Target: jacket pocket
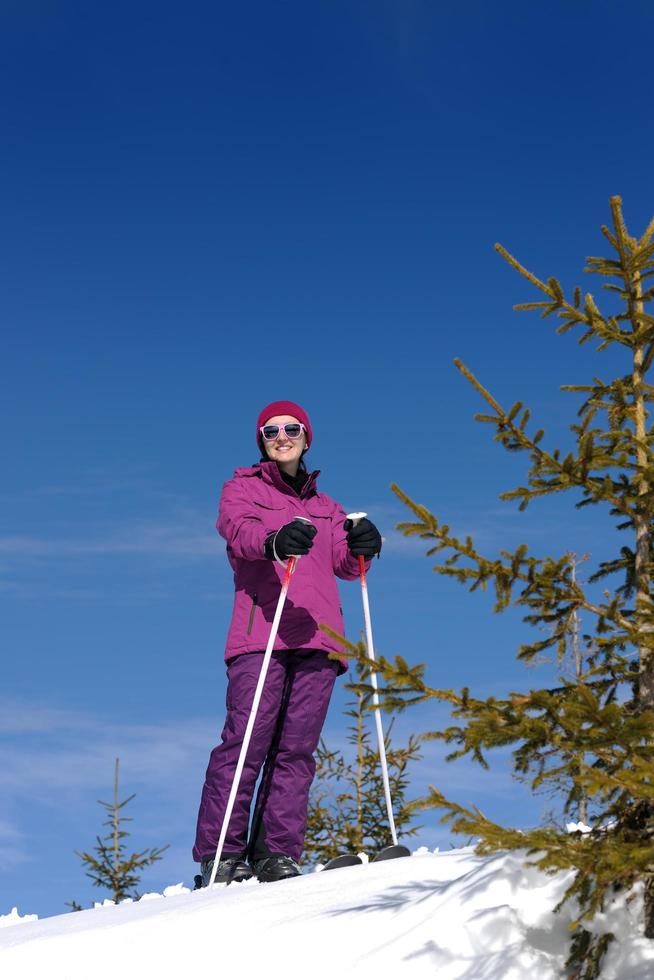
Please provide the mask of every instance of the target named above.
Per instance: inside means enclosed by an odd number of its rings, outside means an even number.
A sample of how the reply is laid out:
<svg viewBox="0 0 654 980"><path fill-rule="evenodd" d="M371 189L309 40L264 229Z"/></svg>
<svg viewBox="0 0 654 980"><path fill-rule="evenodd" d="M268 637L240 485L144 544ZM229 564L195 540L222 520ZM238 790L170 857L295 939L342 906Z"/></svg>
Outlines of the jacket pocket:
<svg viewBox="0 0 654 980"><path fill-rule="evenodd" d="M256 593L252 596L252 603L250 612L249 617L247 631L247 635L251 634L253 626L255 613L257 605L258 597Z"/></svg>
<svg viewBox="0 0 654 980"><path fill-rule="evenodd" d="M253 510L255 515L267 532L277 531L284 524L290 520L286 506L284 501L277 502L269 501L256 501Z"/></svg>
<svg viewBox="0 0 654 980"><path fill-rule="evenodd" d="M286 509L286 504L284 500L277 501L273 500L256 500L253 502L255 507L261 508L264 510L268 510L277 511Z"/></svg>
<svg viewBox="0 0 654 980"><path fill-rule="evenodd" d="M331 517L331 512L324 502L317 497L311 497L303 501L308 515L311 518L324 519L329 520Z"/></svg>

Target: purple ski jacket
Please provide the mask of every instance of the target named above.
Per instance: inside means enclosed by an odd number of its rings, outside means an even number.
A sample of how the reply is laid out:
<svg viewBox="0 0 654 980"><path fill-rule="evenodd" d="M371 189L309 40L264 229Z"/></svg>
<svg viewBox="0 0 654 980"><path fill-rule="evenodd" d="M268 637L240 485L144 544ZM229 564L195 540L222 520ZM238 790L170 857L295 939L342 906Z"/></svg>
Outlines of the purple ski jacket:
<svg viewBox="0 0 654 980"><path fill-rule="evenodd" d="M319 624L326 624L342 635L344 629L336 576L343 579L357 579L359 572L358 561L349 553L344 527L345 513L339 504L316 489L317 471L310 474L299 496L283 479L275 462L263 462L250 467L237 469L232 479L224 484L220 500L217 530L226 541L228 558L234 571L235 591L233 613L226 644L225 660L240 654L265 650L267 645L284 574L283 566L265 558L264 546L267 536L297 516L308 518L318 528L308 555L299 558L291 581L273 650L320 649L331 652L343 652L338 644L319 629ZM347 659L342 659L341 673L347 668Z"/></svg>

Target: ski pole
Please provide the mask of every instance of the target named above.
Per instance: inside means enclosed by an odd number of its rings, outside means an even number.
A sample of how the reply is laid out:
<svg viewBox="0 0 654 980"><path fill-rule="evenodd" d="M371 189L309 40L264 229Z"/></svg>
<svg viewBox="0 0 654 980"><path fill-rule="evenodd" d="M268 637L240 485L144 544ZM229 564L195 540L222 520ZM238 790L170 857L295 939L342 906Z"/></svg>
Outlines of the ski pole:
<svg viewBox="0 0 654 980"><path fill-rule="evenodd" d="M222 825L208 888L214 885L219 861L221 856L239 785L263 689L289 586L291 576L294 571L299 556L289 556L282 582L281 590L276 609L255 692L253 701L228 799L226 810ZM311 524L306 518L296 516L293 520L300 520L304 523Z"/></svg>
<svg viewBox="0 0 654 980"><path fill-rule="evenodd" d="M397 837L394 819L386 755L384 735L382 724L376 671L371 670L371 682L373 689L373 700L380 759L387 811L393 844L397 846ZM365 626L368 657L375 663L375 657L364 555L358 557ZM346 515L354 527L362 519L367 516L365 511Z"/></svg>

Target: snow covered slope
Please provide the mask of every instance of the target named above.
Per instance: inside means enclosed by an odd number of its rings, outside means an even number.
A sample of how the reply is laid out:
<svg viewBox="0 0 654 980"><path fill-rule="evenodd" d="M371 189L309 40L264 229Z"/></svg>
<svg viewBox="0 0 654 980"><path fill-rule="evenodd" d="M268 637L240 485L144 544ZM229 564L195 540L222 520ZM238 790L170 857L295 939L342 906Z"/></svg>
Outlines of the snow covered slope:
<svg viewBox="0 0 654 980"><path fill-rule="evenodd" d="M190 976L237 978L256 974L264 980L304 975L308 978L394 978L412 980L550 980L561 978L570 912L555 918L550 911L565 889L566 875L548 877L526 866L523 855L514 853L481 858L468 848L434 855L422 849L409 858L322 873L272 884L249 882L189 893L178 887L167 890L168 896L146 896L135 904L112 905L37 921L6 919L0 934L0 976L5 980L108 980L150 977L175 980ZM613 930L624 942L611 948L603 975L604 980L650 980L654 975L654 945L639 936L641 902L638 895L629 905L621 896L599 927Z"/></svg>

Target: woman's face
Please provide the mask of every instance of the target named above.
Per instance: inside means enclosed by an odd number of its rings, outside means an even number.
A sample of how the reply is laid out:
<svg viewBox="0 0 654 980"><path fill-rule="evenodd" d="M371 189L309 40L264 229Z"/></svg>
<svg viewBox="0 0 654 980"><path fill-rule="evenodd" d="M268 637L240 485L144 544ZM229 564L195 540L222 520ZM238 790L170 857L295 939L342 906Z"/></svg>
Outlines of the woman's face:
<svg viewBox="0 0 654 980"><path fill-rule="evenodd" d="M303 429L301 436L296 439L289 439L281 427L286 423L300 421L291 415L281 415L269 418L265 424L278 424L280 428L277 438L270 441L264 441L264 446L269 459L277 463L284 471L294 475L297 471L300 459L306 446L306 434Z"/></svg>

